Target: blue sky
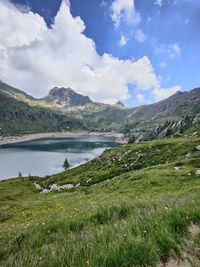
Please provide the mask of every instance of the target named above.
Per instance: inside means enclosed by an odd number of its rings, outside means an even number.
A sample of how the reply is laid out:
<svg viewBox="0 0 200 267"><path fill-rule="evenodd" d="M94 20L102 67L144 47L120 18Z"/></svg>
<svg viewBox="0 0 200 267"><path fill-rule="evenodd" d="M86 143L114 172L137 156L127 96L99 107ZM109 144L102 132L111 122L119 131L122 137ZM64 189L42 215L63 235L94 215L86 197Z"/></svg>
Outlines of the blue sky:
<svg viewBox="0 0 200 267"><path fill-rule="evenodd" d="M189 90L199 86L200 62L200 1L196 0L90 0L73 0L69 1L53 0L44 1L38 0L12 0L12 4L8 5L8 0L3 0L5 7L16 11L16 21L21 19L18 36L23 32L23 41L25 32L21 25L26 25L26 17L21 18L19 13L37 15L34 20L40 23L42 29L36 31L44 34L32 41L28 35L26 42L18 44L13 48L3 43L4 52L11 57L5 64L9 64L15 57L15 63L6 68L17 68L13 75L20 78L11 78L5 69L1 70L2 76L0 78L36 96L46 93L51 85L69 85L79 92L87 94L97 101L113 102L121 100L129 106L135 106L155 102L169 96L177 90ZM72 64L77 75L78 83L72 75L70 71L66 70L66 77L59 74L49 82L40 82L36 73L37 66L32 64L29 58L36 54L42 55L42 51L51 53L48 58L43 56L41 60L58 66L54 72L65 66L61 62L62 54L59 54L59 59L51 62L52 58L56 58L56 53L52 57L52 50L40 43L45 34L56 27L55 16L59 13L65 14L60 10L63 3L68 6L71 15L70 22L66 16L65 25L61 23L61 18L58 23L64 37L63 42L60 32L56 50L62 41L62 48L58 53L64 53L65 63L69 57L68 54L76 54L80 57L73 56L73 61L79 61L85 49L87 55L95 54L89 62L83 59L84 67L89 67L90 76L82 76L82 68L79 75L79 64L73 66L73 62L69 60L68 65ZM81 43L74 51L70 50L74 43L68 43L68 38L73 39L70 29L75 23L80 25L75 18L80 17L82 28L74 41ZM86 42L92 42L94 52L88 52L87 45L81 49L83 34ZM120 74L127 69L133 71L133 79L131 79L131 72L128 76L124 74L120 78ZM16 63L16 56L20 52L25 61ZM141 85L139 79L147 79L146 71L150 74L148 80ZM44 79L48 80L50 75L42 69ZM88 77L95 76L99 83L98 85ZM112 79L104 82L109 75L114 78L112 87ZM145 56L145 66L140 66ZM110 73L115 67L117 70L115 74ZM4 32L10 33L11 28L7 28ZM26 66L31 70L28 77ZM46 24L47 30L42 21L43 17ZM69 34L63 33L65 27ZM25 82L21 82L22 77L25 77ZM105 54L110 56L105 60ZM98 81L99 75L103 79ZM34 22L33 31L36 26ZM40 44L36 44L36 39Z"/></svg>

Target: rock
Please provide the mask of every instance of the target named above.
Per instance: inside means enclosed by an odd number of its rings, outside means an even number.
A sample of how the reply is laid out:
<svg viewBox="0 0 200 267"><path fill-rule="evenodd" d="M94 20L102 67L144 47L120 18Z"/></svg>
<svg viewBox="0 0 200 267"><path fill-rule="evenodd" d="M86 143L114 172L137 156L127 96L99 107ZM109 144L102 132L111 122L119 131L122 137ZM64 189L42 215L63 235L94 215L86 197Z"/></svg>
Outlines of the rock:
<svg viewBox="0 0 200 267"><path fill-rule="evenodd" d="M48 193L50 191L48 189L44 189L43 188L42 193Z"/></svg>
<svg viewBox="0 0 200 267"><path fill-rule="evenodd" d="M60 187L56 184L54 184L50 186L50 191L53 190L60 190Z"/></svg>
<svg viewBox="0 0 200 267"><path fill-rule="evenodd" d="M116 104L116 105L121 107L125 107L125 105L120 101L119 100Z"/></svg>
<svg viewBox="0 0 200 267"><path fill-rule="evenodd" d="M199 150L200 152L200 145L198 145L197 147L196 145L196 150Z"/></svg>
<svg viewBox="0 0 200 267"><path fill-rule="evenodd" d="M185 157L190 158L192 155L191 151L190 153L189 151L185 156Z"/></svg>
<svg viewBox="0 0 200 267"><path fill-rule="evenodd" d="M83 106L89 103L92 103L92 101L88 96L84 96L75 92L70 88L66 88L62 87L61 88L57 87L54 87L54 88L50 90L49 95L42 99L48 102L55 101L56 101L57 104L63 106Z"/></svg>
<svg viewBox="0 0 200 267"><path fill-rule="evenodd" d="M197 171L196 169L195 174L200 175L200 169L198 170Z"/></svg>
<svg viewBox="0 0 200 267"><path fill-rule="evenodd" d="M174 167L175 170L178 171L180 170L179 167Z"/></svg>
<svg viewBox="0 0 200 267"><path fill-rule="evenodd" d="M59 187L61 188L59 189L70 189L74 187L74 185L72 184L67 184Z"/></svg>
<svg viewBox="0 0 200 267"><path fill-rule="evenodd" d="M70 184L60 185L54 184L50 186L48 187L50 188L43 189L43 191L41 192L46 193L54 190L57 191L58 191L66 189L70 189L76 187L79 187L80 185L80 183L76 184L76 186L72 185L74 184Z"/></svg>
<svg viewBox="0 0 200 267"><path fill-rule="evenodd" d="M38 184L35 182L34 181L35 188L39 190L42 190L42 187Z"/></svg>

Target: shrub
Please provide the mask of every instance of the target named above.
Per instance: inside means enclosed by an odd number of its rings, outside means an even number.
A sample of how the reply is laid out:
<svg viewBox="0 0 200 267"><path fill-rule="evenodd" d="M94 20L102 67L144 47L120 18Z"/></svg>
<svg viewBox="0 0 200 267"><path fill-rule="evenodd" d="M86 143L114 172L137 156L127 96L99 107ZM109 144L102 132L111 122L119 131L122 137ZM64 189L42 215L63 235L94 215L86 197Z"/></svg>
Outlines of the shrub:
<svg viewBox="0 0 200 267"><path fill-rule="evenodd" d="M128 143L128 144L132 144L135 143L136 139L134 135L133 135L129 138Z"/></svg>

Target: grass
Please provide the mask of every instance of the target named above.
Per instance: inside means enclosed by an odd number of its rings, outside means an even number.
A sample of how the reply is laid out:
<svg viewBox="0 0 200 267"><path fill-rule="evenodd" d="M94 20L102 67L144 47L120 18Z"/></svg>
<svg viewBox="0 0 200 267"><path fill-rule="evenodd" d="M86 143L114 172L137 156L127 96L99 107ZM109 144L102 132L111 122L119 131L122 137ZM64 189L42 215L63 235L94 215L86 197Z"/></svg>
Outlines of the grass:
<svg viewBox="0 0 200 267"><path fill-rule="evenodd" d="M47 194L42 194L34 188L33 181L40 178L33 178L17 179L0 182L0 266L76 266L103 266L107 267L130 266L157 266L161 262L167 262L171 257L183 258L185 254L189 255L192 267L197 260L197 267L199 263L199 234L193 235L188 231L191 224L200 225L200 176L195 174L195 170L200 168L199 154L195 147L200 143L200 139L182 139L164 140L123 146L106 151L101 157L74 169L42 180L41 184L45 186L54 182L61 184L71 182L80 182L87 187L59 192L51 192ZM185 157L188 151L193 155L189 158ZM136 163L139 152L140 156ZM87 183L90 176L91 181ZM174 169L178 166L179 170Z"/></svg>
<svg viewBox="0 0 200 267"><path fill-rule="evenodd" d="M74 130L86 130L84 123L78 119L67 115L63 115L52 110L44 107L38 106L31 106L27 103L9 96L9 94L2 92L0 83L0 135L2 136L13 135L18 135L30 133L53 132L67 130L67 131Z"/></svg>
<svg viewBox="0 0 200 267"><path fill-rule="evenodd" d="M186 159L185 155L189 152L193 153L193 157L198 156L199 158L200 152L196 151L195 148L199 143L199 139L191 138L187 139L163 139L165 140L147 142L131 145L125 145L115 148L111 150L107 150L99 157L83 165L65 172L48 177L43 180L39 178L37 182L44 186L55 183L59 184L72 183L81 183L81 185L86 186L101 182L115 177L121 174L126 173L132 170L138 170L161 164L167 164L171 162L179 161L181 162Z"/></svg>

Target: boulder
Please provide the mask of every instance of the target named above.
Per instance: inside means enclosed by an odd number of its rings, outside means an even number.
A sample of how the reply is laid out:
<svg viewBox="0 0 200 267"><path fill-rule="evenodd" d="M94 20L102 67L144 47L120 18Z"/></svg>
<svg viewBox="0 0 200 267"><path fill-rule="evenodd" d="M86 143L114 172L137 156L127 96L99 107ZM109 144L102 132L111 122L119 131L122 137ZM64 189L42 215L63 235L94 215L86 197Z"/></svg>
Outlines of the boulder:
<svg viewBox="0 0 200 267"><path fill-rule="evenodd" d="M200 145L198 145L197 147L196 145L196 150L199 150L200 152Z"/></svg>

